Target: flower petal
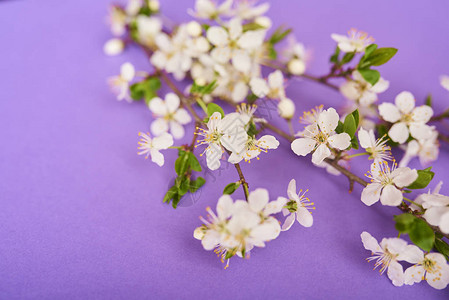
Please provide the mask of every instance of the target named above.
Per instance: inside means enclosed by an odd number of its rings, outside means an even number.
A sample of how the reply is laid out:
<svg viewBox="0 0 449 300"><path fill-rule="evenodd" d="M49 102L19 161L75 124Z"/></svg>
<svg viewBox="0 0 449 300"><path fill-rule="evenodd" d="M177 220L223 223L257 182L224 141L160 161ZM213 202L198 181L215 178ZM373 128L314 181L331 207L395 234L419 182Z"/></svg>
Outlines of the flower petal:
<svg viewBox="0 0 449 300"><path fill-rule="evenodd" d="M150 154L152 162L156 163L157 165L162 166L164 165L164 157L162 153L161 153L156 149L151 149L150 152Z"/></svg>
<svg viewBox="0 0 449 300"><path fill-rule="evenodd" d="M297 220L302 226L307 227L311 227L313 224L313 218L311 213L304 207L299 207L296 216L297 214Z"/></svg>
<svg viewBox="0 0 449 300"><path fill-rule="evenodd" d="M264 135L257 141L257 145L261 148L266 149L277 149L279 145L279 142L274 136L270 135Z"/></svg>
<svg viewBox="0 0 449 300"><path fill-rule="evenodd" d="M217 207L216 208L218 217L222 220L229 218L232 215L233 211L233 201L230 195L222 195L219 199L217 203Z"/></svg>
<svg viewBox="0 0 449 300"><path fill-rule="evenodd" d="M422 106L417 107L413 110L412 115L413 120L416 122L418 122L427 123L433 115L433 110L430 106L426 105L422 105Z"/></svg>
<svg viewBox="0 0 449 300"><path fill-rule="evenodd" d="M389 137L394 141L401 144L405 143L409 136L409 131L405 123L401 122L394 124L390 129L388 133Z"/></svg>
<svg viewBox="0 0 449 300"><path fill-rule="evenodd" d="M391 261L387 271L387 274L389 278L395 286L402 286L404 283L404 274L402 265L395 261Z"/></svg>
<svg viewBox="0 0 449 300"><path fill-rule="evenodd" d="M240 48L248 50L256 49L262 46L265 36L265 30L252 30L246 32L238 39L237 43Z"/></svg>
<svg viewBox="0 0 449 300"><path fill-rule="evenodd" d="M168 112L173 113L178 109L180 104L180 100L178 96L176 94L172 93L168 93L165 97L165 102Z"/></svg>
<svg viewBox="0 0 449 300"><path fill-rule="evenodd" d="M152 122L150 128L153 135L157 136L163 133L169 132L168 131L169 127L167 121L162 118L158 118Z"/></svg>
<svg viewBox="0 0 449 300"><path fill-rule="evenodd" d="M127 63L122 64L121 69L121 77L125 80L129 82L130 81L134 78L135 74L135 70L133 65L131 63L127 62Z"/></svg>
<svg viewBox="0 0 449 300"><path fill-rule="evenodd" d="M397 189L394 185L387 185L382 189L380 200L383 205L392 206L397 206L401 204L403 198L402 193L401 191Z"/></svg>
<svg viewBox="0 0 449 300"><path fill-rule="evenodd" d="M379 113L384 120L393 123L397 122L401 117L401 114L399 110L396 106L391 103L383 103L379 105L378 110L379 108Z"/></svg>
<svg viewBox="0 0 449 300"><path fill-rule="evenodd" d="M125 44L124 43L121 39L115 38L108 40L105 44L103 50L106 55L113 56L117 55L123 52Z"/></svg>
<svg viewBox="0 0 449 300"><path fill-rule="evenodd" d="M341 134L336 134L328 138L328 141L331 146L340 150L343 150L347 148L351 145L351 140L350 136L346 133L339 133Z"/></svg>
<svg viewBox="0 0 449 300"><path fill-rule="evenodd" d="M167 108L165 103L161 98L157 97L154 97L149 103L149 108L152 113L158 116L165 116L167 113Z"/></svg>
<svg viewBox="0 0 449 300"><path fill-rule="evenodd" d="M226 46L227 45L229 36L225 29L219 26L211 26L207 31L207 39L214 45L220 47Z"/></svg>
<svg viewBox="0 0 449 300"><path fill-rule="evenodd" d="M294 222L296 217L296 213L291 213L285 220L283 225L282 226L282 231L286 231L290 229Z"/></svg>
<svg viewBox="0 0 449 300"><path fill-rule="evenodd" d="M315 151L312 156L312 163L317 164L319 164L324 161L323 160L331 155L330 149L324 144L321 144Z"/></svg>
<svg viewBox="0 0 449 300"><path fill-rule="evenodd" d="M259 212L266 206L269 200L269 195L267 190L262 188L258 188L250 193L248 198L248 202L250 206L254 211Z"/></svg>
<svg viewBox="0 0 449 300"><path fill-rule="evenodd" d="M177 110L174 115L174 119L179 123L183 125L187 124L192 121L191 117L188 112L184 109L181 108Z"/></svg>
<svg viewBox="0 0 449 300"><path fill-rule="evenodd" d="M361 201L368 206L370 206L379 201L381 193L382 185L377 183L369 183L363 190L361 196Z"/></svg>
<svg viewBox="0 0 449 300"><path fill-rule="evenodd" d="M293 179L289 182L287 192L289 199L289 200L293 200L299 202L299 197L296 191L296 181L297 180Z"/></svg>
<svg viewBox="0 0 449 300"><path fill-rule="evenodd" d="M415 264L422 262L424 259L424 253L421 249L414 245L407 245L404 250L399 253L397 257L398 262L399 261L406 261L410 263Z"/></svg>
<svg viewBox="0 0 449 300"><path fill-rule="evenodd" d="M220 161L223 152L222 148L218 145L214 143L209 145L206 151L206 159L207 165L210 170L215 170L219 168L221 164Z"/></svg>
<svg viewBox="0 0 449 300"><path fill-rule="evenodd" d="M377 93L381 93L387 90L389 86L389 81L386 80L382 78L380 78L376 84L370 88L371 91Z"/></svg>
<svg viewBox="0 0 449 300"><path fill-rule="evenodd" d="M400 188L405 187L411 184L418 178L418 174L416 170L417 169L411 169L407 167L396 168L391 174L391 177L396 186Z"/></svg>
<svg viewBox="0 0 449 300"><path fill-rule="evenodd" d="M406 269L404 273L404 283L407 285L413 285L414 283L418 283L422 281L423 275L425 272L425 270L423 266L419 265L415 265Z"/></svg>
<svg viewBox="0 0 449 300"><path fill-rule="evenodd" d="M295 140L291 143L291 148L296 155L301 156L305 156L311 152L312 152L316 145L316 141L312 139L308 138L299 138Z"/></svg>
<svg viewBox="0 0 449 300"><path fill-rule="evenodd" d="M372 235L365 231L361 233L361 236L362 242L364 246L364 248L372 252L373 253L379 253L383 252L383 251L378 242L375 238L371 236Z"/></svg>
<svg viewBox="0 0 449 300"><path fill-rule="evenodd" d="M185 136L185 131L183 126L175 121L170 121L170 131L174 138L176 139L180 139Z"/></svg>
<svg viewBox="0 0 449 300"><path fill-rule="evenodd" d="M407 91L404 91L397 95L395 99L395 103L397 107L403 114L407 114L411 112L415 106L415 99L412 93L411 93Z"/></svg>
<svg viewBox="0 0 449 300"><path fill-rule="evenodd" d="M261 78L259 78L255 77L251 79L250 84L251 89L254 94L255 95L260 98L264 98L269 92L269 88L265 80Z"/></svg>
<svg viewBox="0 0 449 300"><path fill-rule="evenodd" d="M330 108L326 110L325 110L319 115L318 120L318 124L321 131L328 134L335 130L338 124L339 119L339 115L338 114L335 110L334 108Z"/></svg>
<svg viewBox="0 0 449 300"><path fill-rule="evenodd" d="M412 123L410 126L410 133L412 136L413 137L419 140L430 139L432 136L434 132L434 128L425 124L417 123Z"/></svg>
<svg viewBox="0 0 449 300"><path fill-rule="evenodd" d="M158 150L165 149L173 145L174 141L173 142L173 138L170 134L166 133L162 133L162 134L154 138L153 139L152 144L154 148Z"/></svg>
<svg viewBox="0 0 449 300"><path fill-rule="evenodd" d="M371 133L374 135L373 130L370 130L369 132L362 128L359 129L358 135L360 146L365 149L373 146L372 141L373 143Z"/></svg>

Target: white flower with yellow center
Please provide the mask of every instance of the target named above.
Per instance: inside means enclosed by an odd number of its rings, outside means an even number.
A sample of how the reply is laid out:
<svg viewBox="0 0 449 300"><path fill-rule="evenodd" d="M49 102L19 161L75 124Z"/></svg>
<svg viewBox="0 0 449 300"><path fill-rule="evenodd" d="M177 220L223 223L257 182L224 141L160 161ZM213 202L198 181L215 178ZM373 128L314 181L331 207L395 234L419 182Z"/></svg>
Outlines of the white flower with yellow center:
<svg viewBox="0 0 449 300"><path fill-rule="evenodd" d="M349 147L351 138L347 133L336 134L335 130L338 124L339 116L334 108L330 108L320 113L317 120L317 123L307 126L303 134L304 138L298 138L292 142L291 147L294 153L300 156L305 156L313 151L312 160L313 164L319 164L326 158L331 156L330 148L335 148L339 150L343 150Z"/></svg>
<svg viewBox="0 0 449 300"><path fill-rule="evenodd" d="M396 163L393 161L393 165L391 170L386 161L376 161L371 164L371 170L366 176L372 180L363 190L361 196L361 201L365 204L370 206L380 200L383 205L392 206L397 206L401 204L403 198L401 188L405 187L413 183L418 177L416 169L411 169L407 167L396 168Z"/></svg>
<svg viewBox="0 0 449 300"><path fill-rule="evenodd" d="M293 224L296 219L300 225L306 227L311 227L313 224L313 218L311 212L308 210L315 210L314 203L309 200L305 195L307 191L300 190L298 194L296 191L296 182L293 178L289 183L287 191L288 199L281 197L277 198L285 200L285 205L282 211L283 215L287 217L284 222L282 226L282 231L289 230Z"/></svg>
<svg viewBox="0 0 449 300"><path fill-rule="evenodd" d="M232 113L228 114L222 119L220 112L216 112L211 115L207 124L207 129L197 128L198 132L198 135L203 137L203 139L198 139L196 147L204 144L208 146L203 153L205 152L207 165L211 170L215 170L219 168L221 164L220 160L224 152L223 147L230 152L237 152L243 149L248 137L248 136L244 127L248 120L241 118L239 113Z"/></svg>
<svg viewBox="0 0 449 300"><path fill-rule="evenodd" d="M376 102L378 98L377 94L381 93L387 90L389 86L389 82L381 78L378 81L374 86L367 82L359 72L356 69L352 74L353 80L349 80L344 83L340 86L340 92L348 99L356 102L362 106L368 106Z"/></svg>
<svg viewBox="0 0 449 300"><path fill-rule="evenodd" d="M445 258L442 254L438 253L430 253L424 254L421 250L417 249L413 261L409 261L410 263L414 263L415 265L407 269L404 274L405 278L405 284L410 285L421 282L422 280L426 280L429 285L436 289L445 289L449 283L449 266Z"/></svg>
<svg viewBox="0 0 449 300"><path fill-rule="evenodd" d="M277 149L279 145L279 141L273 136L269 135L265 135L258 139L249 136L245 145L244 149L238 151L234 151L230 156L228 160L229 162L234 164L238 163L242 160L245 160L245 162L250 162L254 158L259 159L259 154L262 152L268 152L268 149Z"/></svg>
<svg viewBox="0 0 449 300"><path fill-rule="evenodd" d="M120 75L109 78L108 82L112 90L117 96L117 100L122 100L124 99L129 102L132 102L132 100L129 93L129 89L130 83L134 78L135 74L135 70L132 64L127 62L127 63L122 64L120 71Z"/></svg>
<svg viewBox="0 0 449 300"><path fill-rule="evenodd" d="M370 158L375 160L373 161L384 161L389 160L389 161L393 160L391 153L391 148L386 145L387 141L386 136L384 136L376 140L373 129L371 129L368 131L362 128L361 128L358 133L359 142L361 147L365 149L368 154L369 152Z"/></svg>
<svg viewBox="0 0 449 300"><path fill-rule="evenodd" d="M180 99L176 94L172 93L168 93L165 97L165 101L158 97L152 99L149 103L149 108L152 112L156 118L152 123L150 128L153 134L157 136L161 134L170 130L171 133L175 139L179 139L183 137L185 132L183 126L191 122L191 118L187 111L180 107Z"/></svg>
<svg viewBox="0 0 449 300"><path fill-rule="evenodd" d="M367 46L373 43L374 39L371 37L369 37L367 33L361 31L357 31L357 30L353 28L349 30L347 37L346 35L333 34L331 35L332 39L338 43L338 47L344 52L348 53L351 52L363 52Z"/></svg>
<svg viewBox="0 0 449 300"><path fill-rule="evenodd" d="M267 82L265 79L256 77L252 78L250 82L250 86L252 91L258 98L262 98L267 97L273 99L281 100L285 98L284 78L282 73L280 70L276 70L268 75Z"/></svg>
<svg viewBox="0 0 449 300"><path fill-rule="evenodd" d="M420 140L421 139L429 139L432 135L433 127L429 126L426 124L433 115L433 111L431 107L426 105L415 107L415 101L414 97L410 92L404 91L397 95L395 99L395 105L391 103L382 103L379 107L379 113L385 121L395 124L389 130L388 134L392 140L401 144L402 144L408 140L410 133L413 138Z"/></svg>
<svg viewBox="0 0 449 300"><path fill-rule="evenodd" d="M138 143L139 147L137 148L140 150L137 155L145 155L145 158L151 157L151 160L160 166L164 166L164 157L160 150L167 149L173 145L173 139L171 135L167 133L164 133L157 137L151 138L150 134L148 133L139 132L139 136L142 137Z"/></svg>
<svg viewBox="0 0 449 300"><path fill-rule="evenodd" d="M372 256L366 259L369 261L376 261L375 268L380 267L379 273L383 274L387 269L387 274L389 278L395 286L402 286L404 283L404 274L402 265L397 261L413 261L416 251L416 246L407 244L407 242L399 238L383 238L379 246L379 242L367 232L362 232L361 237L362 241L365 248L366 249L372 252Z"/></svg>

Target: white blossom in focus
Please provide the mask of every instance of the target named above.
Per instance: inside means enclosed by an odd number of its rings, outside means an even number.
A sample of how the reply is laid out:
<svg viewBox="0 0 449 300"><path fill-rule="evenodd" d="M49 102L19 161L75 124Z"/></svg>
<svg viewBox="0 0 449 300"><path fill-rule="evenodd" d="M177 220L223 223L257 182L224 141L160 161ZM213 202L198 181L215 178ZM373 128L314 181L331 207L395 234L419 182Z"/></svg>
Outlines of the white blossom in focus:
<svg viewBox="0 0 449 300"><path fill-rule="evenodd" d="M348 99L354 101L362 106L368 106L376 102L378 98L377 94L381 93L387 90L389 86L389 82L381 78L378 81L374 86L365 80L359 71L355 70L352 74L352 80L348 80L340 86L340 92Z"/></svg>
<svg viewBox="0 0 449 300"><path fill-rule="evenodd" d="M374 40L371 36L370 38L367 33L361 31L357 31L357 30L353 28L349 31L347 36L345 35L333 34L331 35L332 39L338 43L338 46L342 51L347 53L352 52L364 52L365 48L374 42Z"/></svg>
<svg viewBox="0 0 449 300"><path fill-rule="evenodd" d="M131 103L132 100L129 94L129 90L130 82L134 79L135 71L134 67L131 63L127 62L127 63L122 64L120 74L119 76L109 77L108 82L112 90L117 96L117 100L122 100L124 99Z"/></svg>
<svg viewBox="0 0 449 300"><path fill-rule="evenodd" d="M230 156L228 160L229 162L234 164L238 163L242 160L249 163L251 159L255 158L259 159L259 154L262 152L268 152L269 149L277 149L279 145L279 141L275 137L271 135L264 135L258 139L248 136L245 146L242 150L234 151Z"/></svg>
<svg viewBox="0 0 449 300"><path fill-rule="evenodd" d="M375 161L380 161L393 160L391 153L391 148L385 144L388 142L385 136L380 138L376 140L373 129L371 129L368 131L362 128L361 127L358 133L359 143L361 147L365 149L367 153L371 156L369 158Z"/></svg>
<svg viewBox="0 0 449 300"><path fill-rule="evenodd" d="M282 226L282 231L289 230L293 224L296 219L300 225L307 227L311 227L313 224L313 218L311 212L308 210L315 210L314 203L309 200L305 195L307 191L300 190L298 194L296 191L296 180L292 179L289 183L287 191L288 199L283 197L279 197L279 199L284 199L285 203L285 206L282 210L283 215L287 217L284 222Z"/></svg>
<svg viewBox="0 0 449 300"><path fill-rule="evenodd" d="M449 234L449 197L439 193L442 183L441 181L436 187L432 193L428 193L419 195L416 200L417 202L422 204L422 205L425 210L424 217L429 224L435 226L439 227L443 233Z"/></svg>
<svg viewBox="0 0 449 300"><path fill-rule="evenodd" d="M415 252L413 261L408 261L415 264L406 270L404 274L405 280L405 284L410 285L421 282L422 280L426 280L429 285L436 289L445 289L449 283L449 266L446 259L442 254L438 253L429 253L425 254L418 248Z"/></svg>
<svg viewBox="0 0 449 300"><path fill-rule="evenodd" d="M427 139L432 136L433 128L426 124L433 115L433 111L431 107L426 105L415 107L415 101L414 97L410 92L404 91L397 95L395 99L395 104L389 103L382 103L379 107L379 112L383 119L393 124L388 133L389 137L394 141L403 144L408 138L410 134L414 138L419 140L422 139Z"/></svg>
<svg viewBox="0 0 449 300"><path fill-rule="evenodd" d="M333 107L328 109L319 114L317 122L306 127L302 138L298 138L292 142L291 147L294 153L300 156L305 156L313 151L312 160L313 164L319 164L326 158L331 156L330 148L335 148L339 150L343 150L349 147L351 138L347 133L336 134L335 130L338 124L339 116Z"/></svg>
<svg viewBox="0 0 449 300"><path fill-rule="evenodd" d="M153 134L157 136L161 134L170 130L171 133L175 139L179 139L183 137L185 132L183 126L191 122L191 117L186 110L180 107L180 99L176 94L172 93L168 93L165 97L165 101L158 97L152 99L149 103L149 108L156 118L151 125L151 130Z"/></svg>
<svg viewBox="0 0 449 300"><path fill-rule="evenodd" d="M413 183L418 177L416 169L411 169L407 167L397 168L394 162L391 170L386 161L376 161L371 164L370 172L366 176L372 180L363 190L361 196L362 202L368 206L370 206L380 200L383 205L392 206L397 206L401 204L403 198L401 188L405 187Z"/></svg>
<svg viewBox="0 0 449 300"><path fill-rule="evenodd" d="M379 244L376 239L367 232L362 232L361 237L364 247L372 253L372 256L367 259L369 261L376 261L375 268L380 267L380 273L382 274L386 271L389 278L395 286L403 286L405 279L402 265L397 262L402 261L413 262L416 256L416 252L420 249L413 245L408 245L407 242L399 238L383 238L380 244Z"/></svg>
<svg viewBox="0 0 449 300"><path fill-rule="evenodd" d="M138 152L139 155L145 155L145 158L151 157L151 160L155 163L160 166L164 166L164 157L160 150L167 149L173 145L173 138L169 133L164 133L156 137L152 138L149 133L138 132L141 138L138 143L139 147L137 148L141 151Z"/></svg>

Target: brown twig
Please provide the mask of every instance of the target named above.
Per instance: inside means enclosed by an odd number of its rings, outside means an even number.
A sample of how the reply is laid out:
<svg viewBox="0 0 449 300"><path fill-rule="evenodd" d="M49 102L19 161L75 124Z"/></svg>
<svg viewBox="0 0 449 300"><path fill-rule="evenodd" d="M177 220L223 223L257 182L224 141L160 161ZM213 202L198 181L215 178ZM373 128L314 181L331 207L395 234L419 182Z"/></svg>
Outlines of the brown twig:
<svg viewBox="0 0 449 300"><path fill-rule="evenodd" d="M239 176L241 184L243 188L245 196L246 201L248 201L249 193L249 187L247 182L246 181L242 171L240 167L239 163L234 164L235 167Z"/></svg>

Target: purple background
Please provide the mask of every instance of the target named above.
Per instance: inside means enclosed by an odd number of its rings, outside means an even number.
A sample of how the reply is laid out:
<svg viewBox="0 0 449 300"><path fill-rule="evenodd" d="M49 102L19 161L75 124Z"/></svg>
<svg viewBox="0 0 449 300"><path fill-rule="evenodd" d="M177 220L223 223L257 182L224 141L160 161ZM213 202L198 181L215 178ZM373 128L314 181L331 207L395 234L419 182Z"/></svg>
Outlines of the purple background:
<svg viewBox="0 0 449 300"><path fill-rule="evenodd" d="M123 55L111 58L102 53L103 44L110 36L104 21L109 0L42 1L0 1L0 204L0 298L82 299L181 298L244 298L252 297L326 299L447 299L448 291L436 291L424 283L411 287L395 288L385 275L381 277L365 259L369 254L362 246L359 235L365 229L377 238L397 236L391 218L398 210L377 205L366 207L359 199L360 187L348 195L346 178L327 175L324 170L312 167L310 158L297 158L283 139L278 150L262 155L262 160L242 167L252 189L259 187L268 188L273 198L285 194L289 179L296 178L299 186L310 190L308 195L316 204L314 227L306 229L297 224L263 249L255 249L250 260L232 259L230 267L226 272L214 253L205 251L191 235L208 205L214 207L225 184L238 179L233 167L207 177L208 183L194 199L187 198L176 211L160 201L173 177L174 151L166 155L166 167L160 168L136 155L137 132L149 130L151 115L142 102L131 105L115 101L106 84L106 78L117 73L122 62L131 61L141 70L148 69L149 63L138 49L130 49ZM449 104L449 93L439 86L438 76L449 72L448 48L449 44L448 1L294 1L276 1L269 13L277 25L284 23L293 26L297 38L314 51L309 73L322 74L328 70L327 60L334 46L329 34L346 32L350 27L363 29L375 37L378 45L399 47L399 52L392 62L380 69L384 77L392 82L390 88L380 99L390 101L402 90L412 90L419 102L429 91L435 95L436 109L440 111ZM320 104L340 106L343 99L338 93L311 82L297 80L290 85L286 93L298 103L298 112ZM173 20L188 20L186 10L194 1L163 0L162 8ZM439 162L433 166L437 174L432 186L448 176L448 147L443 145ZM369 165L362 157L360 166L354 169L361 175ZM241 189L234 195L243 197ZM447 184L441 191L448 194Z"/></svg>

